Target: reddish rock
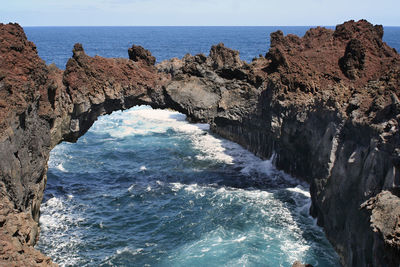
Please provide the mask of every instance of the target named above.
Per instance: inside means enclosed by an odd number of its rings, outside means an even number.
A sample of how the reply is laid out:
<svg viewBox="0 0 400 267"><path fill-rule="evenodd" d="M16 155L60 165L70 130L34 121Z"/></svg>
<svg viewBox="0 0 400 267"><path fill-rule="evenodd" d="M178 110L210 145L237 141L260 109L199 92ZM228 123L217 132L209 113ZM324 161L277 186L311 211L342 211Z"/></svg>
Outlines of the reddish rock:
<svg viewBox="0 0 400 267"><path fill-rule="evenodd" d="M364 68L365 62L365 48L360 40L356 39L351 39L347 44L344 56L339 60L339 65L342 71L347 77L351 79L355 79L359 77L362 72Z"/></svg>
<svg viewBox="0 0 400 267"><path fill-rule="evenodd" d="M162 86L164 79L162 74L158 74L154 66L148 66L145 61L136 62L126 59L106 59L99 57L87 57L81 44L74 45L72 60L70 59L64 72L53 65L47 66L39 57L33 43L27 40L22 28L18 24L0 25L0 204L0 266L53 266L52 261L33 248L38 236L39 209L46 181L47 165L50 150L63 140L74 141L86 131L100 115L140 104L152 104L163 103Z"/></svg>
<svg viewBox="0 0 400 267"><path fill-rule="evenodd" d="M149 65L154 65L156 61L156 58L150 54L152 53L140 46L133 45L128 51L129 56L129 60L130 59L136 62L141 60L145 62Z"/></svg>
<svg viewBox="0 0 400 267"><path fill-rule="evenodd" d="M399 189L400 157L400 106L398 98L400 94L400 56L382 41L383 28L362 20L357 22L350 21L336 27L335 31L319 27L309 30L302 38L278 32L271 34L271 48L265 57L258 58L249 64L240 60L239 53L220 44L211 48L210 55L187 55L182 59L173 59L153 66L155 60L147 50L134 46L129 50L130 59L111 59L87 56L81 44L76 44L64 72L53 66L47 66L38 56L34 44L28 41L21 27L14 24L0 25L0 139L0 265L14 264L22 266L50 265L52 261L32 248L38 236L39 209L46 181L47 163L50 150L61 141L75 141L88 130L98 116L141 104L148 104L154 107L173 108L188 115L188 120L209 122L213 131L240 144L261 157L268 158L274 153L277 167L311 184L312 211L341 258L341 263L346 266L398 266L397 217L399 194L380 193Z"/></svg>

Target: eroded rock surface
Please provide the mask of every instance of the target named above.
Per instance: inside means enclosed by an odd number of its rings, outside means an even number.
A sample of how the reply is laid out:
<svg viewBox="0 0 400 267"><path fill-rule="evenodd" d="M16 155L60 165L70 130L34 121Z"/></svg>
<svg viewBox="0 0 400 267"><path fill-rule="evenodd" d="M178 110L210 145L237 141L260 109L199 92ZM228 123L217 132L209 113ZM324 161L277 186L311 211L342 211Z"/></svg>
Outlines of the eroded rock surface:
<svg viewBox="0 0 400 267"><path fill-rule="evenodd" d="M400 109L400 56L382 41L383 28L362 20L357 22L350 21L336 27L334 31L319 27L308 31L303 37L292 35L285 36L279 31L271 34L271 48L265 57L259 57L248 63L240 60L239 53L220 44L212 47L209 55L187 55L181 59L171 59L154 66L155 58L144 48L133 46L129 51L129 59L109 59L87 56L82 46L77 43L64 72L53 66L46 66L38 56L34 45L27 41L22 29L17 25L0 25L0 32L0 195L8 204L1 209L0 228L9 247L16 247L0 254L0 261L9 261L13 251L22 255L19 261L35 259L37 264L51 264L51 260L40 254L29 254L38 235L37 222L46 179L47 163L50 150L61 141L75 141L84 134L100 115L142 104L163 108L173 108L188 115L189 120L210 123L212 130L224 137L239 143L261 157L268 158L274 153L277 167L310 183L312 200L311 214L315 216L346 266L399 266L398 217L399 195L394 193L400 187L400 136L399 131ZM16 232L11 223L16 215L29 226L20 225L16 239L10 239Z"/></svg>
<svg viewBox="0 0 400 267"><path fill-rule="evenodd" d="M136 62L140 61L144 61L145 62L149 65L154 65L156 61L156 59L155 57L151 55L150 51L147 50L140 46L133 45L132 47L128 49L129 59L130 59Z"/></svg>
<svg viewBox="0 0 400 267"><path fill-rule="evenodd" d="M69 61L64 72L52 65L48 66L38 57L35 45L27 40L22 28L17 24L1 25L0 24L0 201L3 205L0 209L0 233L1 237L0 266L19 266L52 265L51 260L32 248L37 240L39 232L38 224L40 207L46 182L47 165L50 150L61 141L75 141L88 130L98 116L117 110L124 109L140 104L150 104L154 106L163 102L162 85L165 81L164 75L158 74L155 68L142 61L137 62L127 59L107 59L99 57L88 57L80 44L76 44L73 50L73 56Z"/></svg>
<svg viewBox="0 0 400 267"><path fill-rule="evenodd" d="M374 197L370 198L369 200L362 204L362 208L370 211L371 215L370 220L372 229L377 234L373 237L381 241L380 238L383 237L384 245L389 251L392 250L392 254L385 255L387 262L394 266L400 262L400 255L399 251L400 243L400 205L399 190L396 189L391 191L383 191ZM389 257L390 255L394 255L394 257Z"/></svg>

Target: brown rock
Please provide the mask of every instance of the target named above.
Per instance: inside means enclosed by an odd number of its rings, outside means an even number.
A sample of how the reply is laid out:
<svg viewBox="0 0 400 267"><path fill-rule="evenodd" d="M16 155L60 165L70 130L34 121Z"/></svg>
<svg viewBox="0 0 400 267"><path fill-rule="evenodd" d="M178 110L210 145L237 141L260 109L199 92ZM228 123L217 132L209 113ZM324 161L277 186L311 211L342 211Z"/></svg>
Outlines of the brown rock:
<svg viewBox="0 0 400 267"><path fill-rule="evenodd" d="M239 52L225 47L223 43L219 43L218 45L215 45L211 47L210 54L210 58L211 58L213 62L213 66L215 69L220 68L234 68L242 66L243 64L239 56Z"/></svg>
<svg viewBox="0 0 400 267"><path fill-rule="evenodd" d="M136 62L140 60L146 61L145 62L149 65L154 65L156 61L156 58L150 54L152 53L140 46L133 45L128 51L129 56L129 60L130 59Z"/></svg>
<svg viewBox="0 0 400 267"><path fill-rule="evenodd" d="M362 44L360 40L356 39L351 39L348 43L346 47L345 54L341 59L340 57L339 64L341 69L346 76L351 79L355 79L359 77L361 72L364 68L365 62L365 48Z"/></svg>
<svg viewBox="0 0 400 267"><path fill-rule="evenodd" d="M129 53L132 60L89 57L80 44L76 44L65 71L46 65L38 56L34 44L26 40L22 28L17 25L0 25L0 70L0 247L0 265L30 266L52 264L50 260L32 248L38 236L39 209L46 181L47 163L50 150L61 141L75 141L88 130L98 116L141 104L148 104L154 107L173 108L188 115L188 120L209 122L213 131L240 144L261 157L268 158L275 154L275 163L278 168L310 183L312 203L311 211L325 231L345 266L398 266L397 247L397 202L395 198L378 195L383 191L393 192L399 187L400 149L400 110L398 103L400 92L400 56L382 41L383 28L363 21L350 21L336 27L335 31L319 27L309 30L303 38L278 32L271 35L271 48L265 58L259 58L248 64L240 60L239 53L220 44L211 48L210 56L198 55L163 62L153 67L155 60L147 50L133 45ZM370 199L370 213L360 209L360 205Z"/></svg>

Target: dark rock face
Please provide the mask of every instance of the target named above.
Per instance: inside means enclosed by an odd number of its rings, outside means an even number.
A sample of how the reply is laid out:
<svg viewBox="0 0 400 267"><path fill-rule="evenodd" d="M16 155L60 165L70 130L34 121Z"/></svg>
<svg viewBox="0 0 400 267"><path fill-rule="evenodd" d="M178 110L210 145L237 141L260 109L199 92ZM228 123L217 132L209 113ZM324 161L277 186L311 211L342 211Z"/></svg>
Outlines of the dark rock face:
<svg viewBox="0 0 400 267"><path fill-rule="evenodd" d="M338 26L335 31L319 27L308 31L302 38L278 32L271 34L271 48L265 58L261 57L248 64L240 60L239 53L220 44L211 48L210 56L201 55L187 55L182 59L172 59L153 66L155 60L147 50L133 45L129 52L130 59L109 59L87 56L82 46L77 43L64 73L53 66L46 66L37 54L34 45L27 41L22 29L16 25L0 25L0 56L6 60L0 60L0 195L3 205L0 209L0 234L7 243L5 252L0 255L0 264L14 260L26 266L25 260L35 259L36 264L51 264L50 260L32 248L38 235L39 208L46 180L47 162L50 150L61 141L75 141L84 134L100 115L142 104L163 108L173 108L188 115L189 120L210 123L212 130L224 137L239 143L261 157L268 158L274 153L277 167L310 183L312 200L311 214L316 217L340 256L343 266L395 266L399 265L398 218L400 175L400 107L398 97L400 93L400 56L382 41L383 29L363 20L356 22L350 21ZM15 229L15 220L23 221L26 225ZM18 254L20 258L11 258Z"/></svg>
<svg viewBox="0 0 400 267"><path fill-rule="evenodd" d="M152 53L140 46L133 45L132 47L128 49L128 51L129 59L130 59L136 62L140 60L142 60L148 64L149 65L154 65L156 61L156 58L150 54Z"/></svg>
<svg viewBox="0 0 400 267"><path fill-rule="evenodd" d="M379 236L383 236L384 246L393 253L387 255L386 260L391 265L396 266L400 261L400 249L399 251L400 243L400 205L399 190L397 189L393 192L387 191L383 191L374 197L370 198L369 200L362 204L361 208L368 210L372 213L370 221L371 222L371 226L376 234L373 238L379 239ZM389 255L394 255L394 257L389 257Z"/></svg>
<svg viewBox="0 0 400 267"><path fill-rule="evenodd" d="M28 41L21 27L15 24L5 25L0 24L0 31L0 266L21 266L52 265L51 260L33 248L39 233L37 222L44 189L46 182L47 163L50 150L50 132L51 116L48 116L52 109L50 93L56 91L56 86L50 78L58 73L52 68L47 68L45 64L38 56L34 44Z"/></svg>
<svg viewBox="0 0 400 267"><path fill-rule="evenodd" d="M351 79L355 79L360 76L361 72L364 68L365 60L365 49L360 40L356 39L351 39L348 43L346 47L345 54L339 61L339 65L343 72L347 77Z"/></svg>

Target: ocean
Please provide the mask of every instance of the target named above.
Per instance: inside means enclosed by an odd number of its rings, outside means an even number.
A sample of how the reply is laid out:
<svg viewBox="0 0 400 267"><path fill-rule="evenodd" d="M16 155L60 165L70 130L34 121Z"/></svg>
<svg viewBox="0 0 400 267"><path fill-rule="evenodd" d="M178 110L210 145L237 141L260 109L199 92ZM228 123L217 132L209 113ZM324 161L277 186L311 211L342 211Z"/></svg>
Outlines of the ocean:
<svg viewBox="0 0 400 267"><path fill-rule="evenodd" d="M258 158L240 146L211 133L207 124L192 124L187 122L184 115L172 110L157 110L144 105L100 117L88 132L74 144L60 143L50 154L47 186L41 209L40 224L41 228L40 239L36 247L62 266L290 266L296 259L317 266L339 266L339 258L315 220L309 215L310 197L308 185L276 169L273 165L273 159L265 160ZM242 59L248 61L268 51L270 33L278 29L302 36L309 27L25 27L28 38L36 44L40 56L49 64L53 63L63 70L72 52L73 43L81 42L88 54L109 57L127 57L127 50L134 42L150 50L159 62L174 57L182 57L186 54L208 53L211 45L224 42L226 46L239 50ZM384 40L400 51L400 27L387 27Z"/></svg>

